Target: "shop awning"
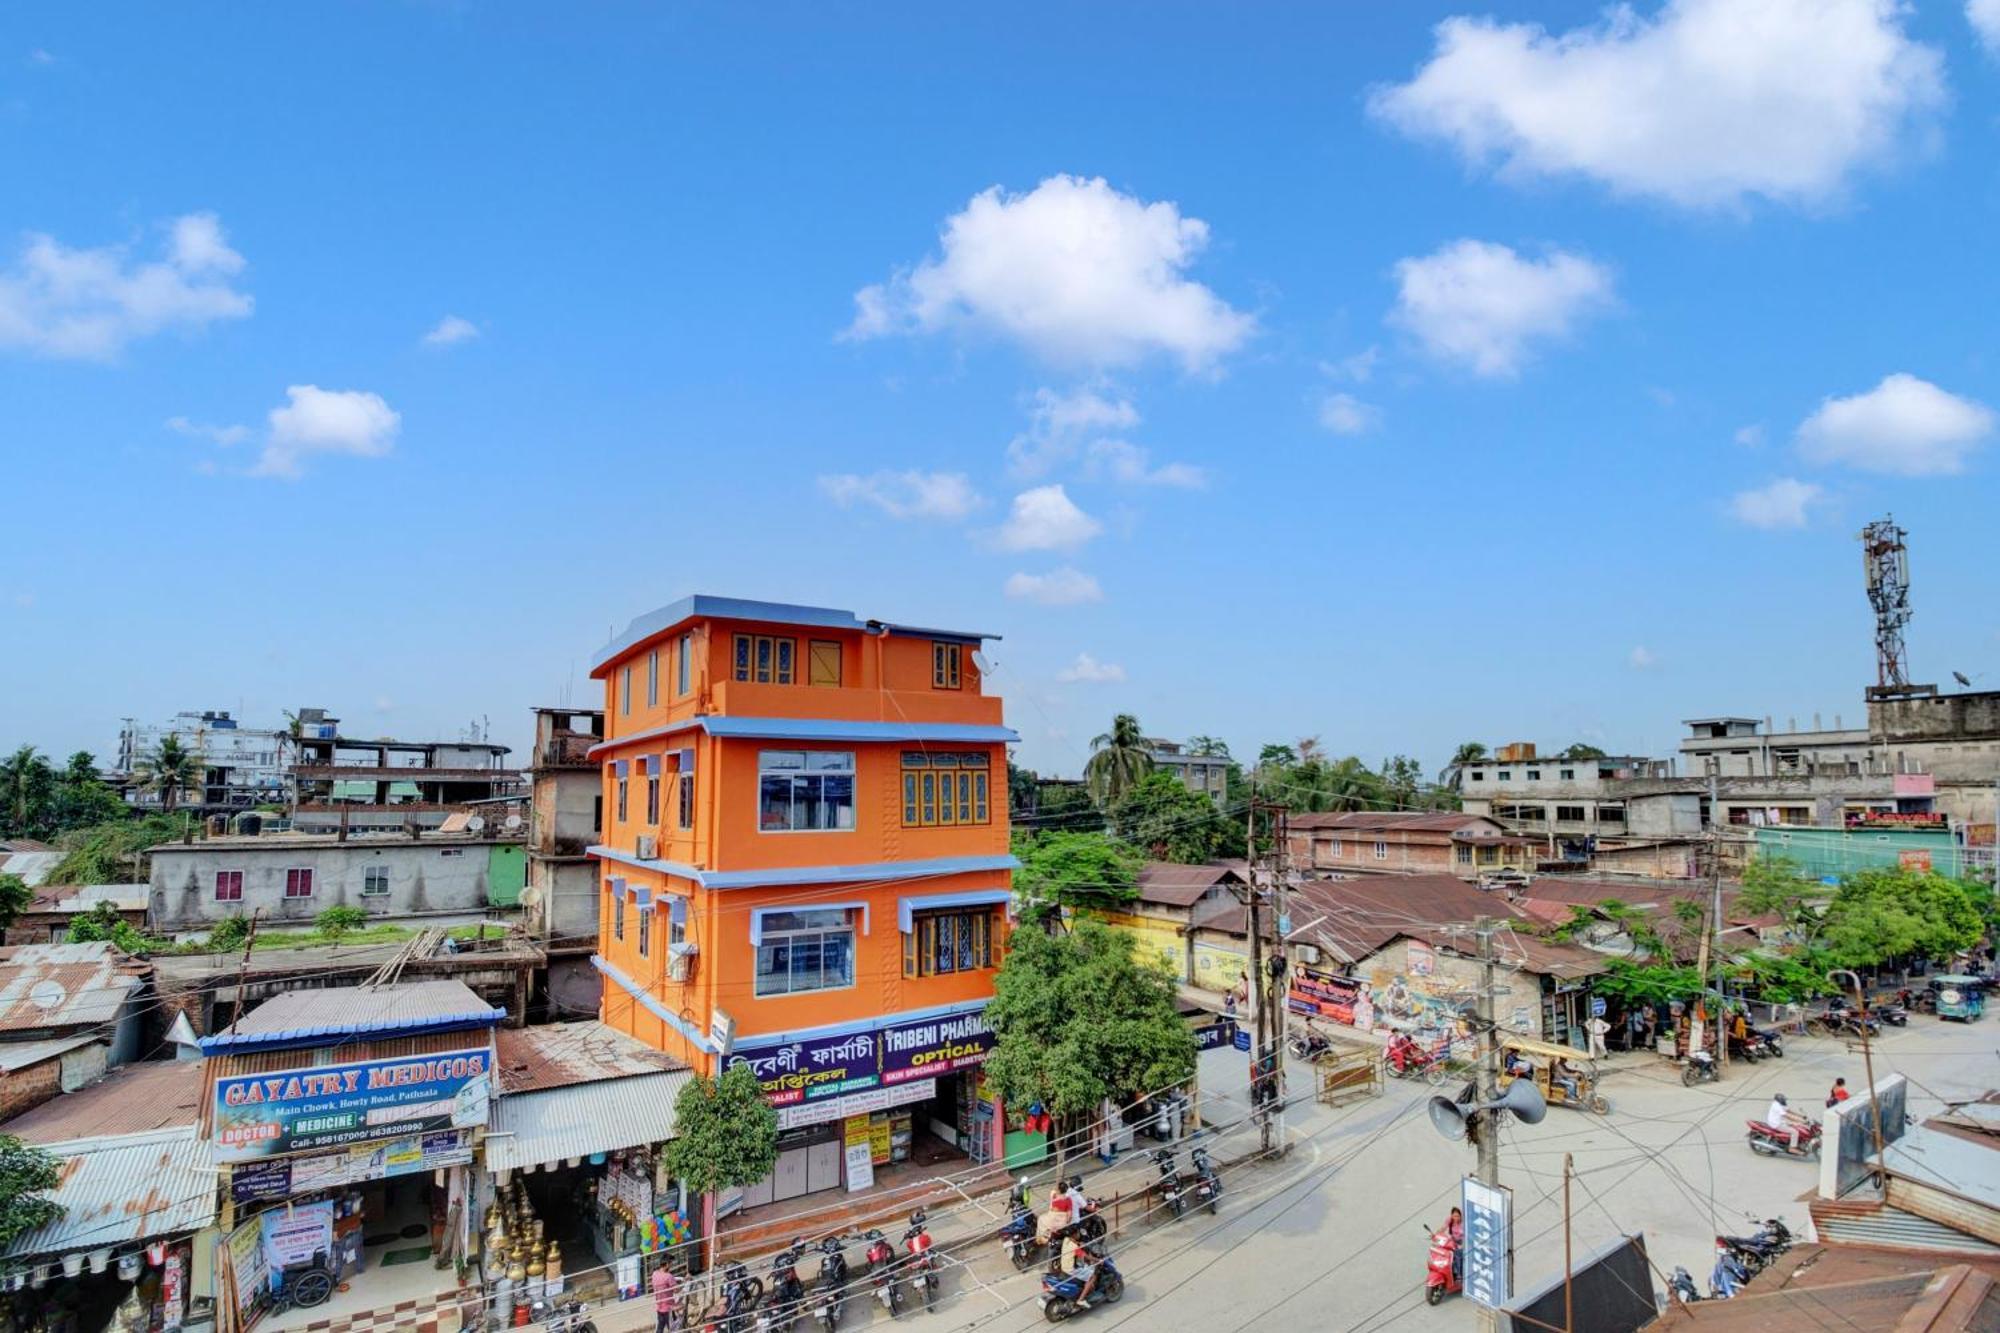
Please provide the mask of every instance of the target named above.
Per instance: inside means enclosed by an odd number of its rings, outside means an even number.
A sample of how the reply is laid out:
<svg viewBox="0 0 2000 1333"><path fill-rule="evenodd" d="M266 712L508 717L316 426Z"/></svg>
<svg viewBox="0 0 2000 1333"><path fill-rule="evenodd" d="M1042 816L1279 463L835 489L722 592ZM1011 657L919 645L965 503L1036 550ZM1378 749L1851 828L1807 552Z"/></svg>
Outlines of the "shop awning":
<svg viewBox="0 0 2000 1333"><path fill-rule="evenodd" d="M19 1259L58 1255L69 1251L109 1249L143 1241L185 1234L212 1224L218 1211L214 1160L209 1144L190 1127L157 1132L76 1140L40 1145L60 1160L58 1185L46 1196L64 1208L62 1215L17 1238L0 1258Z"/></svg>
<svg viewBox="0 0 2000 1333"><path fill-rule="evenodd" d="M591 1082L534 1092L509 1094L495 1099L484 1153L489 1171L527 1169L600 1153L663 1142L675 1136L675 1099L692 1074L684 1069Z"/></svg>

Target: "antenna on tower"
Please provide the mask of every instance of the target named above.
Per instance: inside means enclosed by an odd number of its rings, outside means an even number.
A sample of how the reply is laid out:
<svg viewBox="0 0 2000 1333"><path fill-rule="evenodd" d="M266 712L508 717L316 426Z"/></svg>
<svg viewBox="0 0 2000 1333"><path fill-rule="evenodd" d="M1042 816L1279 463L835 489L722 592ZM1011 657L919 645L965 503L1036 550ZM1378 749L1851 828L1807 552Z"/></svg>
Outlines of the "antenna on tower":
<svg viewBox="0 0 2000 1333"><path fill-rule="evenodd" d="M1878 681L1870 695L1899 695L1910 691L1902 628L1910 621L1908 564L1904 530L1888 518L1869 523L1860 535L1863 544L1867 595L1875 614Z"/></svg>

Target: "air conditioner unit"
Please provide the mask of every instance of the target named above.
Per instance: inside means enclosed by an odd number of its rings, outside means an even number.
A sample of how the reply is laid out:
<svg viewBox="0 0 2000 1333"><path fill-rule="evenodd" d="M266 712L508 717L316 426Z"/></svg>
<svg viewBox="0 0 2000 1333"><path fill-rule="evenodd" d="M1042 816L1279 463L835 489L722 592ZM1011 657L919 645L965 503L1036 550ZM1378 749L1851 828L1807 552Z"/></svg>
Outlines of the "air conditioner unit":
<svg viewBox="0 0 2000 1333"><path fill-rule="evenodd" d="M1307 966L1319 966L1321 959L1320 951L1317 946L1310 944L1299 944L1294 946L1300 963Z"/></svg>
<svg viewBox="0 0 2000 1333"><path fill-rule="evenodd" d="M697 944L691 942L670 945L667 966L668 979L678 982L685 982L690 980L696 958L699 952Z"/></svg>
<svg viewBox="0 0 2000 1333"><path fill-rule="evenodd" d="M649 835L639 835L636 839L636 855L641 859L649 860L656 859L658 850L656 837Z"/></svg>

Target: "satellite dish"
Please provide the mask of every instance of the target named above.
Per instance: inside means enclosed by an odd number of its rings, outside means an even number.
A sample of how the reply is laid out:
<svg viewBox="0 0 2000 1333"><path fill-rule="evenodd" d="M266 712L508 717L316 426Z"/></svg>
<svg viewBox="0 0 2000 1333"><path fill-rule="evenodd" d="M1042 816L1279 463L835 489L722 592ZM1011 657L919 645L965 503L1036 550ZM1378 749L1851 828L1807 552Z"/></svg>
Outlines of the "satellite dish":
<svg viewBox="0 0 2000 1333"><path fill-rule="evenodd" d="M474 815L468 819L466 827L470 831L476 833L482 831L486 826L486 821L482 816Z"/></svg>
<svg viewBox="0 0 2000 1333"><path fill-rule="evenodd" d="M971 661L981 675L991 675L994 670L994 665L991 661L982 651L974 650L971 655Z"/></svg>
<svg viewBox="0 0 2000 1333"><path fill-rule="evenodd" d="M1955 670L1951 673L1957 682L1963 687L1968 688L1972 686L1973 682L1965 673Z"/></svg>
<svg viewBox="0 0 2000 1333"><path fill-rule="evenodd" d="M503 828L508 831L517 831L522 827L523 823L522 817L517 814L509 814L503 822Z"/></svg>
<svg viewBox="0 0 2000 1333"><path fill-rule="evenodd" d="M29 991L29 1000L43 1011L52 1011L62 1006L68 997L68 990L61 984L52 980L43 980L34 984Z"/></svg>

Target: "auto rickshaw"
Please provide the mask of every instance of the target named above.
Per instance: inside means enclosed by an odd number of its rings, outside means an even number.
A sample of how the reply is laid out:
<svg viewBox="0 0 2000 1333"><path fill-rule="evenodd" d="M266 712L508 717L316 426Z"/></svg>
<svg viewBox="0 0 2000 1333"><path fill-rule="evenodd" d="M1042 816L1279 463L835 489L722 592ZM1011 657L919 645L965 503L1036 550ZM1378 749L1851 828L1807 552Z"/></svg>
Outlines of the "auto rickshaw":
<svg viewBox="0 0 2000 1333"><path fill-rule="evenodd" d="M1968 1022L1978 1020L1983 1014L1987 981L1984 977L1958 974L1949 974L1930 977L1928 989L1934 1002L1935 1012L1939 1018L1954 1018Z"/></svg>
<svg viewBox="0 0 2000 1333"><path fill-rule="evenodd" d="M1524 1064L1531 1070L1529 1077L1548 1105L1570 1107L1601 1115L1610 1112L1610 1103L1597 1089L1599 1074L1596 1064L1585 1053L1574 1048L1516 1035L1503 1037L1500 1044L1502 1065L1497 1087L1503 1091L1521 1075L1514 1071ZM1558 1061L1568 1064L1562 1078L1574 1081L1574 1094L1555 1074Z"/></svg>

